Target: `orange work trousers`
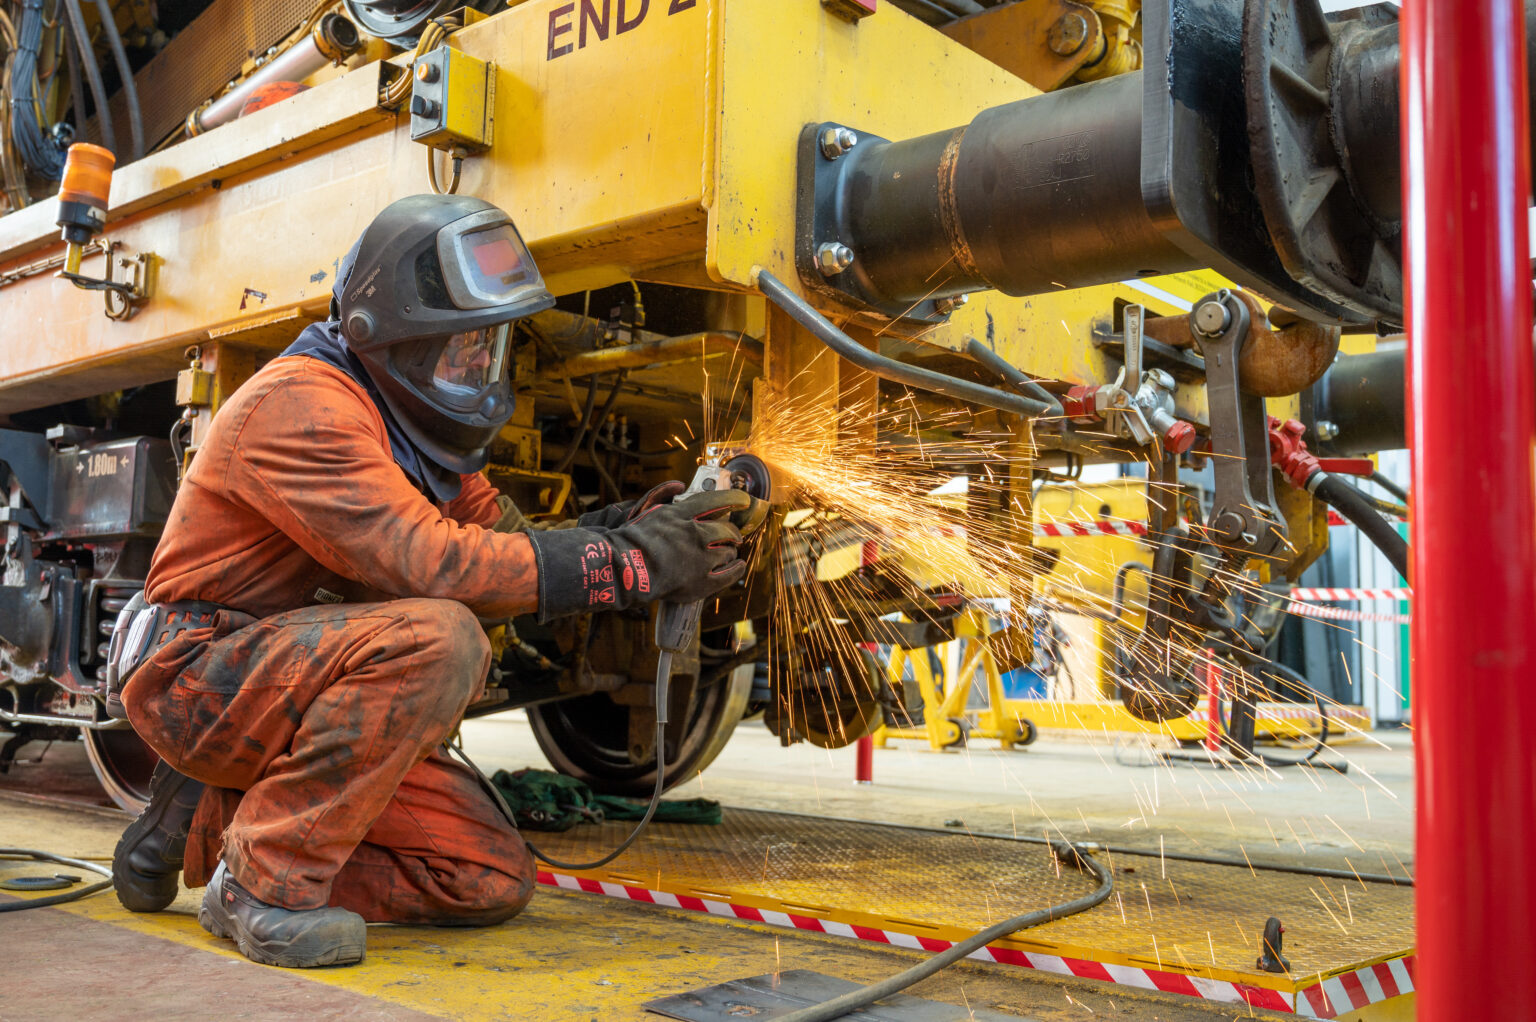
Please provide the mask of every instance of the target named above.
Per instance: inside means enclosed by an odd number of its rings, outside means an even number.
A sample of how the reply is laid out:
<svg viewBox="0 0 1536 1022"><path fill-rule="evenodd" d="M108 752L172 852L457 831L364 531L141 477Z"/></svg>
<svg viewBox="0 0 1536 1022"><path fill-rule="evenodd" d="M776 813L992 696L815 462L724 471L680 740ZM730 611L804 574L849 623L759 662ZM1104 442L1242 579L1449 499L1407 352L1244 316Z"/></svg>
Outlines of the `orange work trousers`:
<svg viewBox="0 0 1536 1022"><path fill-rule="evenodd" d="M259 619L233 611L219 611L211 628L186 631L172 639L132 674L123 699L135 731L178 771L207 784L188 843L185 876L190 887L205 884L221 856L236 880L263 901L295 910L335 905L357 912L369 921L445 925L490 925L514 916L530 899L536 872L525 844L466 767L448 758L441 747L483 685L490 659L489 642L473 614L457 601L405 598L383 603L312 606Z"/></svg>

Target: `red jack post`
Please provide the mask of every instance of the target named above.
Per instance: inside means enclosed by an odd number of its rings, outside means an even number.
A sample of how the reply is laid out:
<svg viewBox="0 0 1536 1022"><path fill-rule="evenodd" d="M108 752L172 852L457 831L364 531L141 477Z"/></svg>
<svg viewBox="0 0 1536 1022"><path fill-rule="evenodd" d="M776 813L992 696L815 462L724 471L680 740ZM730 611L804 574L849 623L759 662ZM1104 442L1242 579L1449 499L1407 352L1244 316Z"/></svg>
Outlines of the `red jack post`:
<svg viewBox="0 0 1536 1022"><path fill-rule="evenodd" d="M1529 167L1524 14L1520 0L1404 0L1402 19L1403 184L1413 472L1412 577L1416 603L1412 626L1416 779L1417 1015L1421 1021L1529 1018L1529 995L1521 981L1536 957L1536 878L1528 861L1536 835L1536 782L1528 730L1536 708L1536 478L1532 478L1536 431L1528 227Z"/></svg>

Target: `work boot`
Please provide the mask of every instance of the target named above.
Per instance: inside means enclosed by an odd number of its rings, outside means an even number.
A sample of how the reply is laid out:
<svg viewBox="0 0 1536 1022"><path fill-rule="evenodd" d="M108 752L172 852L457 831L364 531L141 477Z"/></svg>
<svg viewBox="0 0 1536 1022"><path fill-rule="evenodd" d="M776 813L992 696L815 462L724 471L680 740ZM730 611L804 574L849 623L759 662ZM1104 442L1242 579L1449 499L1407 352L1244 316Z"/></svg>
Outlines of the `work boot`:
<svg viewBox="0 0 1536 1022"><path fill-rule="evenodd" d="M153 771L150 784L150 798L144 810L126 828L114 851L112 873L117 895L122 905L132 912L154 912L163 910L175 899L189 831L204 785L179 773L162 760Z"/></svg>
<svg viewBox="0 0 1536 1022"><path fill-rule="evenodd" d="M291 968L356 964L364 959L367 926L361 916L346 909L331 907L306 910L291 910L262 902L240 885L221 861L207 886L198 918L203 928L218 938L234 940L242 954L256 963Z"/></svg>

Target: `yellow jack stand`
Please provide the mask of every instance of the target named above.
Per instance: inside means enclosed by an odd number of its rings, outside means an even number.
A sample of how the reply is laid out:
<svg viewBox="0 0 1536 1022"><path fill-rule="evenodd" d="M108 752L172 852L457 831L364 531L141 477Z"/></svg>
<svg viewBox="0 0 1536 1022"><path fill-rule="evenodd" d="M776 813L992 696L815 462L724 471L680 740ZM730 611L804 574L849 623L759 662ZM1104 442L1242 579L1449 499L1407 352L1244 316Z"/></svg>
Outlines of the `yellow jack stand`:
<svg viewBox="0 0 1536 1022"><path fill-rule="evenodd" d="M1039 734L1035 724L1010 710L988 634L985 618L973 610L958 619L955 642L966 641L957 672L937 677L928 656L913 656L913 650L892 647L887 675L893 689L901 679L909 662L923 699L923 724L906 727L880 727L873 732L874 747L885 748L891 739L925 739L934 750L964 746L969 738L997 739L1005 750L1030 745ZM979 669L985 673L988 705L978 713L974 725L967 718L967 703L973 679ZM950 642L932 648L940 651L942 661L947 665Z"/></svg>

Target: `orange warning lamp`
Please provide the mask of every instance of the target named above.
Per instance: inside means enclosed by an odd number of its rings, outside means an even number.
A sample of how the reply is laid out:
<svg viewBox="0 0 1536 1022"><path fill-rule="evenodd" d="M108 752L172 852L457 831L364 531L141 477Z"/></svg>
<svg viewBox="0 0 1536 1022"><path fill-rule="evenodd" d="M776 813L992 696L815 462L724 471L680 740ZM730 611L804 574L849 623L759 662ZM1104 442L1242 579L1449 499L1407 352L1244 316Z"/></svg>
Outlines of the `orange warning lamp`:
<svg viewBox="0 0 1536 1022"><path fill-rule="evenodd" d="M65 273L78 274L85 244L104 229L112 174L116 162L113 153L106 148L86 143L77 143L69 147L58 197L58 212L56 222L63 230L63 238L68 244Z"/></svg>

